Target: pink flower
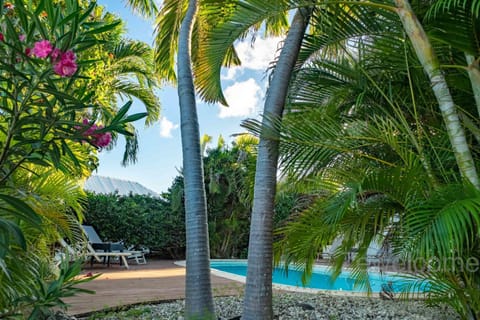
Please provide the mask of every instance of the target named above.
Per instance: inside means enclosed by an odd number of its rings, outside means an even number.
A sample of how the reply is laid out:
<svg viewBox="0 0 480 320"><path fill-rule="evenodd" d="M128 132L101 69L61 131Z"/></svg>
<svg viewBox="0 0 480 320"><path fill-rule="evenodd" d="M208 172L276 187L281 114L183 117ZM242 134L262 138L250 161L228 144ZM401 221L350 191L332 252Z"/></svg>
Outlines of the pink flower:
<svg viewBox="0 0 480 320"><path fill-rule="evenodd" d="M111 134L110 132L106 132L106 133L97 134L94 140L95 141L92 141L96 146L101 148L109 145L111 141Z"/></svg>
<svg viewBox="0 0 480 320"><path fill-rule="evenodd" d="M25 55L29 56L29 58L32 54L32 49L27 47L26 49L25 47Z"/></svg>
<svg viewBox="0 0 480 320"><path fill-rule="evenodd" d="M74 75L77 70L77 65L74 61L68 60L61 60L56 64L55 64L53 68L55 73L63 77L69 77Z"/></svg>
<svg viewBox="0 0 480 320"><path fill-rule="evenodd" d="M58 62L56 62L56 63L53 68L55 73L63 77L69 77L74 75L77 70L78 67L75 61L76 61L76 56L74 52L70 50L68 52L62 53L60 57ZM58 61L58 52L53 51L52 55L55 54L56 61L57 59ZM53 55L52 58L53 60Z"/></svg>
<svg viewBox="0 0 480 320"><path fill-rule="evenodd" d="M19 36L19 40L22 42L25 41L26 37L24 34L20 34Z"/></svg>
<svg viewBox="0 0 480 320"><path fill-rule="evenodd" d="M0 41L3 42L4 42L4 36L1 32L0 34Z"/></svg>
<svg viewBox="0 0 480 320"><path fill-rule="evenodd" d="M33 51L36 57L37 56L39 58L46 58L52 52L53 48L51 43L47 40L43 40L36 42L34 45Z"/></svg>
<svg viewBox="0 0 480 320"><path fill-rule="evenodd" d="M75 53L71 50L70 50L66 51L66 52L62 54L61 59L63 60L67 60L76 61L76 57Z"/></svg>
<svg viewBox="0 0 480 320"><path fill-rule="evenodd" d="M61 57L62 53L60 49L56 48L54 48L50 55L52 62L56 62L59 57Z"/></svg>
<svg viewBox="0 0 480 320"><path fill-rule="evenodd" d="M101 148L105 147L109 145L112 139L111 132L100 133L96 131L103 129L105 127L102 125L98 125L94 124L90 125L90 121L84 118L82 122L83 126L76 126L75 128L80 131L85 130L81 133L85 140L89 140L91 144L97 147Z"/></svg>

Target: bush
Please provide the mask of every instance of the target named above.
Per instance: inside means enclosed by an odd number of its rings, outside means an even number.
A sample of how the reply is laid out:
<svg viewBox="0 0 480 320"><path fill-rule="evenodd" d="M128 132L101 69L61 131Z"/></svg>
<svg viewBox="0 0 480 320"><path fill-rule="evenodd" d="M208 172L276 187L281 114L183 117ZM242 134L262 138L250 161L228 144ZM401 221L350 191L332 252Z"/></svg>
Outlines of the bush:
<svg viewBox="0 0 480 320"><path fill-rule="evenodd" d="M116 194L97 194L89 193L85 214L85 223L93 225L103 241L123 241L126 246L145 246L160 254L175 258L183 257L185 245L185 231L183 214L178 215L172 212L169 200L143 195L133 195L123 196Z"/></svg>

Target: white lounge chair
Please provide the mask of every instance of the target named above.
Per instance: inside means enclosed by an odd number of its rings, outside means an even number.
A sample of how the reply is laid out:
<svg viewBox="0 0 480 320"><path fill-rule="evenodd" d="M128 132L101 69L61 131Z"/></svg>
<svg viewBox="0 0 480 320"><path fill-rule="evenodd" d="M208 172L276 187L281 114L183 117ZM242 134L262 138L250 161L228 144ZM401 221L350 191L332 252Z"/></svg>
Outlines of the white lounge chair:
<svg viewBox="0 0 480 320"><path fill-rule="evenodd" d="M111 257L119 258L121 263L128 269L128 264L127 259L135 259L137 264L146 264L145 254L143 251L129 250L125 250L123 244L119 242L111 243L113 242L106 242L102 241L93 226L85 225L81 225L88 239L89 243L87 247L89 251L87 254L91 257L91 263L93 263L93 258L100 262L101 261L100 257L102 257L107 261L107 265L109 265Z"/></svg>

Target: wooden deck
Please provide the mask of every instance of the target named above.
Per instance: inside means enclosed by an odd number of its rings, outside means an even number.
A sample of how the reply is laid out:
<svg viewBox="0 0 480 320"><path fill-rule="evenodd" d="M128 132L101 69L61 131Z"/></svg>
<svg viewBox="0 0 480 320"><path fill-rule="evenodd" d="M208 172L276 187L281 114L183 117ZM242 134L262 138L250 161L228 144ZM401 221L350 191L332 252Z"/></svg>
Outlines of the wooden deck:
<svg viewBox="0 0 480 320"><path fill-rule="evenodd" d="M67 313L73 315L83 314L108 308L137 303L184 298L185 282L185 268L177 266L170 260L157 260L147 259L147 265L138 265L131 263L128 270L116 264L112 265L108 268L102 265L95 265L92 270L87 264L81 275L88 277L88 273L95 274L101 273L102 275L90 282L81 285L80 287L96 291L96 295L82 294L64 300L70 305ZM214 295L241 294L245 285L238 282L218 277L212 275L212 284Z"/></svg>

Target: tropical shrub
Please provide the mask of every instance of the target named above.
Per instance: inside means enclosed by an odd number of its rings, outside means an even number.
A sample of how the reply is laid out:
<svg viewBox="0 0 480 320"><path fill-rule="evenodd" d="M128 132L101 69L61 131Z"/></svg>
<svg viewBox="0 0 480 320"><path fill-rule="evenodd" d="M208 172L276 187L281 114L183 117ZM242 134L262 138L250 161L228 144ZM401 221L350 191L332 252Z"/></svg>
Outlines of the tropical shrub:
<svg viewBox="0 0 480 320"><path fill-rule="evenodd" d="M95 292L90 290L77 287L77 285L93 280L101 274L90 277L79 277L84 260L79 260L72 262L67 257L60 262L58 275L51 276L39 274L39 276L36 280L36 285L33 287L32 294L16 301L17 309L22 311L28 314L28 320L55 318L55 314L60 310L65 311L68 306L62 299L73 296L79 293L95 294Z"/></svg>
<svg viewBox="0 0 480 320"><path fill-rule="evenodd" d="M247 252L253 182L253 177L256 157L253 153L257 143L256 138L247 135L237 137L230 148L226 147L220 138L216 148L208 149L204 158L205 178L207 200L210 248L212 258L246 258Z"/></svg>
<svg viewBox="0 0 480 320"><path fill-rule="evenodd" d="M97 194L89 193L85 209L85 224L93 225L104 241L123 241L126 246L146 247L162 255L168 254L175 258L182 257L185 244L184 233L185 235L183 215L172 214L171 205L168 199L143 195L131 195L123 196L116 194Z"/></svg>
<svg viewBox="0 0 480 320"><path fill-rule="evenodd" d="M114 28L119 22L90 21L91 14L96 8L96 3L82 5L75 1L64 1L60 6L50 1L26 2L19 0L13 3L0 1L0 108L0 280L0 314L14 314L18 312L19 301L31 301L33 310L45 309L60 302L52 299L49 293L41 299L39 292L45 293L42 287L46 283L56 287L62 286L60 277L55 280L51 272L38 273L49 268L52 244L60 237L73 237L80 234L74 230L82 216L79 201L84 195L77 180L89 174L96 164L96 151L109 146L113 133L132 136L130 123L145 116L146 114L127 115L131 102L126 103L117 113L94 104L93 94L84 89L89 85L82 72L94 62L83 59L84 53L102 42L97 36Z"/></svg>

